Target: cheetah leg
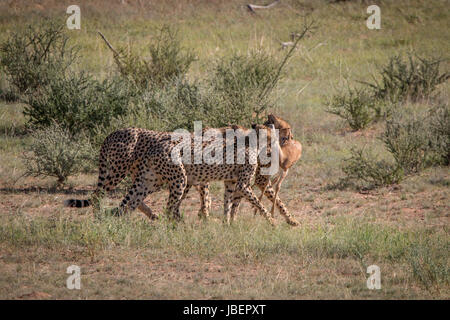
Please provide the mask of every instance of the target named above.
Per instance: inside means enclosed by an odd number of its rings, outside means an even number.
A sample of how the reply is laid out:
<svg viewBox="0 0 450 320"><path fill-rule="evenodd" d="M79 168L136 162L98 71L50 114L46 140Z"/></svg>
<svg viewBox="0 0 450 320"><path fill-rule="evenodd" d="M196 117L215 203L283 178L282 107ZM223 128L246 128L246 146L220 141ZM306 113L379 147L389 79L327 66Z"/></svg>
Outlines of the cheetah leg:
<svg viewBox="0 0 450 320"><path fill-rule="evenodd" d="M120 215L129 211L133 211L141 205L146 196L161 189L162 184L152 171L147 170L146 172L142 171L138 172L137 176L132 187L130 189L125 197L122 201L120 205L118 214ZM145 211L143 211L149 218L153 219L154 215L151 211L151 209L146 206L140 206Z"/></svg>
<svg viewBox="0 0 450 320"><path fill-rule="evenodd" d="M188 193L192 186L193 185L187 184L183 192L183 194L181 198L181 200L184 200L186 197Z"/></svg>
<svg viewBox="0 0 450 320"><path fill-rule="evenodd" d="M195 186L198 191L200 195L201 201L201 207L198 214L199 218L205 218L205 219L209 217L209 213L211 209L211 198L209 192L209 184L202 184Z"/></svg>
<svg viewBox="0 0 450 320"><path fill-rule="evenodd" d="M177 165L172 165L173 169L174 179L170 181L169 186L169 197L167 205L167 210L172 216L175 220L181 220L181 215L179 210L183 197L184 191L187 185L187 179L184 167Z"/></svg>
<svg viewBox="0 0 450 320"><path fill-rule="evenodd" d="M212 202L211 195L209 189L209 184L205 184L205 194L206 212L206 213L209 218L209 213L211 212L212 208Z"/></svg>
<svg viewBox="0 0 450 320"><path fill-rule="evenodd" d="M255 183L264 194L272 203L276 200L276 205L288 224L294 226L298 226L299 222L289 213L285 205L278 196L275 198L275 192L270 182L266 184L266 179L270 180L270 176L261 175L257 174L255 181Z"/></svg>
<svg viewBox="0 0 450 320"><path fill-rule="evenodd" d="M259 198L257 199L261 202L263 197L265 193L266 188L270 185L270 176L261 176L265 178L261 180L262 189L260 186L261 192L261 194ZM254 208L254 214L255 216L258 212L258 209L256 208ZM273 217L274 217L273 213L272 216ZM256 185L256 182L255 183Z"/></svg>
<svg viewBox="0 0 450 320"><path fill-rule="evenodd" d="M274 221L272 217L271 217L269 213L261 203L256 196L249 185L243 185L238 183L235 192L237 193L241 193L253 206L257 207L260 213L268 220L271 225L274 225ZM240 195L239 194L235 194L236 204Z"/></svg>
<svg viewBox="0 0 450 320"><path fill-rule="evenodd" d="M209 189L209 184L205 184L204 186L205 190L205 213L208 218L211 211L212 205L211 195Z"/></svg>
<svg viewBox="0 0 450 320"><path fill-rule="evenodd" d="M97 187L91 197L94 210L98 210L100 207L100 200L104 197L105 193L112 191L118 184L118 183L124 179L129 168L125 166L120 168L111 164L109 166L109 170L108 167L107 161L104 157L100 159L99 170L99 175L98 180Z"/></svg>
<svg viewBox="0 0 450 320"><path fill-rule="evenodd" d="M149 219L154 220L158 219L158 215L154 213L153 212L151 208L146 205L144 201L142 201L137 208L140 211L146 215ZM131 178L133 182L134 185L135 183L136 177L138 172L136 167L135 165L131 171ZM145 200L145 199L146 198L142 199Z"/></svg>
<svg viewBox="0 0 450 320"><path fill-rule="evenodd" d="M275 192L270 184L266 189L265 192L265 196L272 202L276 201L276 204L280 212L283 216L288 224L294 226L300 225L299 224L299 223L288 211L286 207L279 197L275 197ZM262 185L258 185L258 186L261 190L263 187Z"/></svg>
<svg viewBox="0 0 450 320"><path fill-rule="evenodd" d="M227 224L230 224L231 220L231 215L230 211L232 208L232 199L235 188L235 183L231 181L224 181L224 209L224 217ZM235 210L237 211L237 207Z"/></svg>
<svg viewBox="0 0 450 320"><path fill-rule="evenodd" d="M181 219L181 215L179 210L182 199L183 189L184 191L185 186L181 184L184 182L180 181L179 180L180 186L177 186L170 189L169 197L167 205L167 209L168 211L175 220L180 221Z"/></svg>
<svg viewBox="0 0 450 320"><path fill-rule="evenodd" d="M111 179L108 167L109 167L107 158L105 154L107 153L105 145L102 145L101 150L99 156L99 164L98 162L99 172L97 186L96 190L94 192L93 197L97 198L101 197L104 192L105 188L105 183L106 183L111 180Z"/></svg>
<svg viewBox="0 0 450 320"><path fill-rule="evenodd" d="M228 220L228 224L230 224L230 222L234 222L235 219L238 211L239 206L241 202L242 197L243 197L241 193L237 193L236 191L232 200L232 204L231 208L230 219L231 221Z"/></svg>
<svg viewBox="0 0 450 320"><path fill-rule="evenodd" d="M125 166L121 168L115 167L111 167L105 180L105 182L102 186L102 189L107 191L108 192L112 191L126 176L129 169L129 167Z"/></svg>
<svg viewBox="0 0 450 320"><path fill-rule="evenodd" d="M158 219L159 217L157 214L153 213L152 209L149 207L142 201L142 203L136 208L140 211L146 215L149 219L154 220Z"/></svg>
<svg viewBox="0 0 450 320"><path fill-rule="evenodd" d="M185 188L181 197L181 201L183 201L186 197L189 192L190 188L191 190L192 185L188 184L187 184Z"/></svg>

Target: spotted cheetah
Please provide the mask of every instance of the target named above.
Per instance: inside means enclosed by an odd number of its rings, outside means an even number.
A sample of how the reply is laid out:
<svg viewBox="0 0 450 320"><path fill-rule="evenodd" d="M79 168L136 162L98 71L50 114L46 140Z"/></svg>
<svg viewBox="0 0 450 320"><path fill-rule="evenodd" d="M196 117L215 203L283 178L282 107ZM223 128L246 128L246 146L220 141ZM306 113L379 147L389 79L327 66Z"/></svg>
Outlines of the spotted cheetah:
<svg viewBox="0 0 450 320"><path fill-rule="evenodd" d="M184 162L179 159L174 161L173 152L178 143L171 140L160 140L149 149L137 166L137 171L133 185L130 189L118 208L120 214L138 208L147 195L159 190L166 184L169 188L169 198L167 204L167 209L173 219L181 220L179 209L187 185L204 184L216 180L222 180L236 183L233 192L233 204L244 197L273 225L273 219L252 191L250 184L258 166L257 160L260 152L244 144L243 152L245 161L241 163L238 159L238 153L236 149L236 143L232 143L234 159L234 163L229 163L227 159L228 152L222 152L220 161L216 163L195 162ZM255 128L258 135L265 131L270 142L271 142L271 128L260 126ZM195 159L195 143L191 142L191 157ZM268 143L265 150L271 155L273 143ZM224 151L228 142L226 138L220 147ZM209 142L204 142L200 153L207 147ZM275 145L278 143L277 139L273 139Z"/></svg>
<svg viewBox="0 0 450 320"><path fill-rule="evenodd" d="M158 141L170 140L170 136L162 132L158 132L137 128L126 128L114 132L107 136L102 145L99 156L99 171L97 187L92 198L97 198L102 196L105 191L108 192L112 191L126 176L131 175L133 181L136 173L137 166L145 152L146 148L151 148ZM92 205L92 200L82 200L70 199L63 202L66 207L84 207ZM156 219L156 215L152 213L151 209L143 203L137 208L152 219Z"/></svg>
<svg viewBox="0 0 450 320"><path fill-rule="evenodd" d="M99 156L99 173L97 187L93 194L92 199L100 198L106 192L110 192L127 176L131 176L134 186L138 169L141 168L140 164L147 151L154 148L161 143L170 141L171 137L169 132L160 132L138 128L126 128L111 133L105 140L102 145ZM195 185L201 197L201 207L199 213L199 217L208 217L211 203L208 184ZM93 200L84 200L70 199L63 202L66 207L86 207L93 204ZM151 219L156 219L158 216L142 201L137 208ZM191 185L187 185L183 195L186 195ZM237 125L232 127L236 129Z"/></svg>
<svg viewBox="0 0 450 320"><path fill-rule="evenodd" d="M154 148L162 143L169 141L170 137L170 133L164 132L158 132L136 128L127 128L113 133L106 138L102 146L99 159L99 175L97 187L94 193L94 197L99 195L106 191L110 191L116 187L118 183L124 179L126 175L131 175L133 182L133 187L136 187L136 174L142 167L141 162L147 150ZM207 217L208 215L211 201L209 194L208 183L196 185L200 195L202 205L198 216ZM235 186L232 181L225 181L225 193L224 197L225 203L224 210L226 217L231 203L231 194L234 192ZM298 223L288 214L286 206L277 198L276 204L289 223L294 225ZM84 207L92 204L91 200L66 200L64 205L75 207ZM137 208L153 220L157 217L150 208L141 201ZM261 188L264 183L266 177L259 175L259 167L255 183ZM265 195L272 201L274 198L274 190L269 186L265 191ZM185 196L191 185L187 183L181 199ZM162 186L159 184L155 184L153 192ZM127 201L127 197L123 200Z"/></svg>

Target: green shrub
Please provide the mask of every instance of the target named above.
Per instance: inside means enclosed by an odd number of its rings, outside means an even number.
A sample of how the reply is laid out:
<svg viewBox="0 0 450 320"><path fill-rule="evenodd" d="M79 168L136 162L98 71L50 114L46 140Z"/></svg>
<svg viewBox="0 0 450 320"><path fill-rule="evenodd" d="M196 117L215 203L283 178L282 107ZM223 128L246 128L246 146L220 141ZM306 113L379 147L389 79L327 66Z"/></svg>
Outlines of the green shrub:
<svg viewBox="0 0 450 320"><path fill-rule="evenodd" d="M26 167L26 176L39 176L56 177L59 184L64 183L69 176L91 169L94 152L90 146L89 141L85 136L79 134L75 136L67 130L57 124L53 124L47 128L35 130L31 132L32 141L28 151L22 156Z"/></svg>
<svg viewBox="0 0 450 320"><path fill-rule="evenodd" d="M415 101L428 98L436 89L438 85L443 83L449 79L450 75L448 72L440 73L440 66L442 60L430 58L423 58L416 55L409 54L405 60L400 56L394 56L390 58L388 63L380 69L381 81L373 83L365 83L373 89L374 97L394 102L408 100Z"/></svg>
<svg viewBox="0 0 450 320"><path fill-rule="evenodd" d="M91 136L91 143L99 149L107 135L116 130L128 127L136 127L160 131L172 131L181 128L193 131L194 121L202 120L202 125L207 127L208 123L206 112L209 102L208 96L204 94L198 83L191 83L185 80L175 79L171 84L161 88L155 88L148 90L142 91L132 99L126 114L124 116L113 118L109 126L95 126L94 132Z"/></svg>
<svg viewBox="0 0 450 320"><path fill-rule="evenodd" d="M359 130L365 128L377 118L381 117L383 112L381 108L377 103L376 99L374 99L369 91L365 89L357 88L353 89L349 87L347 93L338 94L333 96L329 105L327 112L334 114L346 120L353 130Z"/></svg>
<svg viewBox="0 0 450 320"><path fill-rule="evenodd" d="M363 150L352 149L352 154L350 158L346 160L343 166L343 171L347 176L348 181L364 182L364 186L373 187L385 186L398 183L404 178L403 169L393 162L389 162L385 160L376 160L376 157L372 154L364 153Z"/></svg>
<svg viewBox="0 0 450 320"><path fill-rule="evenodd" d="M89 75L85 73L79 73L77 74L72 74L67 77L54 77L50 83L41 89L39 94L31 95L27 96L27 104L24 110L24 115L28 117L29 124L40 128L50 126L55 122L67 129L72 133L76 133L85 131L92 134L97 127L108 127L113 119L127 114L129 102L134 93L130 91L127 83L122 80L118 79L105 80L101 82L94 79Z"/></svg>
<svg viewBox="0 0 450 320"><path fill-rule="evenodd" d="M450 76L448 72L440 73L440 65L442 61L437 59L420 57L410 54L406 61L400 56L394 56L390 58L388 64L380 69L380 73L381 81L373 83L360 82L367 86L359 89L348 88L348 92L338 94L332 97L327 112L337 115L347 121L353 130L359 130L380 119L386 119L390 117L394 109L399 109L399 104L408 100L413 101L429 98L439 85L448 80Z"/></svg>
<svg viewBox="0 0 450 320"><path fill-rule="evenodd" d="M225 57L217 61L212 72L213 76L210 78L209 83L212 89L211 95L218 101L216 108L210 111L210 118L214 118L216 122L214 125L221 126L233 123L249 126L252 123L261 121L265 114L264 113L273 103L270 95L280 78L282 74L279 73L283 65L274 57L263 52L258 51L254 51L246 55L234 54L230 57Z"/></svg>
<svg viewBox="0 0 450 320"><path fill-rule="evenodd" d="M167 82L185 75L196 58L193 52L182 47L176 30L168 26L163 26L149 44L148 47L150 58L148 59L143 58L141 54L122 48L115 56L115 61L121 75L132 82L139 88L144 89L152 87L160 87L165 86Z"/></svg>
<svg viewBox="0 0 450 320"><path fill-rule="evenodd" d="M448 103L446 104L440 104L435 107L430 109L429 115L430 139L430 152L432 153L431 157L433 162L438 165L450 165L450 108Z"/></svg>
<svg viewBox="0 0 450 320"><path fill-rule="evenodd" d="M417 243L411 246L406 257L414 279L424 286L427 290L433 287L438 288L443 285L445 286L449 284L450 274L447 251L449 250L449 243L444 241L437 249L435 244L434 247L428 243L430 241L426 241L422 244Z"/></svg>
<svg viewBox="0 0 450 320"><path fill-rule="evenodd" d="M202 94L202 90L198 83L191 83L185 80L179 79L175 79L170 84L163 88L156 88L146 91L137 98L126 119L127 125L163 131L172 131L179 128L193 130L193 122L199 120L203 120L203 125L207 125L207 119L205 113L207 105L206 95Z"/></svg>
<svg viewBox="0 0 450 320"><path fill-rule="evenodd" d="M209 125L217 127L227 125L231 123L246 126L250 126L253 122L261 123L266 115L266 111L275 103L272 94L278 83L284 75L284 68L289 60L293 55L298 44L307 34L311 34L316 27L314 21L309 22L305 20L302 31L296 34L296 39L290 49L281 60L273 56L262 51L253 51L245 55L239 54L234 54L230 57L225 57L217 61L212 72L212 76L209 80L209 86L212 90L207 94L211 99L209 105L213 106L208 113Z"/></svg>
<svg viewBox="0 0 450 320"><path fill-rule="evenodd" d="M387 149L393 156L398 166L402 167L406 174L415 173L420 171L431 164L429 156L430 156L430 134L428 124L424 116L419 116L412 114L403 114L397 113L391 119L386 122L386 128L381 138Z"/></svg>
<svg viewBox="0 0 450 320"><path fill-rule="evenodd" d="M342 168L348 180L368 183L372 186L384 186L400 182L404 176L416 173L430 166L449 165L450 131L450 111L448 105L443 104L430 108L426 114L418 115L411 113L396 113L387 121L385 130L380 137L394 161L390 162L383 160L377 161L373 155L364 154L362 150L352 150L352 156L346 160Z"/></svg>
<svg viewBox="0 0 450 320"><path fill-rule="evenodd" d="M211 77L205 82L188 81L181 76L177 78L167 79L164 86L147 88L140 91L138 96L129 110L129 114L125 118L124 124L157 130L170 131L180 128L193 130L193 121L202 120L203 126L218 127L225 126L231 123L249 126L253 123L262 120L263 112L269 107L271 99L271 93L279 78L279 73L282 66L275 58L260 52L254 52L248 55L240 55L236 54L231 57L226 57L217 61Z"/></svg>
<svg viewBox="0 0 450 320"><path fill-rule="evenodd" d="M277 76L279 66L274 58L262 53L254 53L247 56L235 55L221 59L216 63L212 77L206 82L189 81L180 77L165 80L165 85L153 87L141 90L140 95L136 100L127 117L127 124L152 129L169 131L179 128L192 130L194 121L201 120L204 126L219 127L232 123L236 123L249 126L260 118L264 110L269 106L270 92L265 92Z"/></svg>
<svg viewBox="0 0 450 320"><path fill-rule="evenodd" d="M19 98L17 94L12 90L11 90L8 88L0 87L0 100L2 100L6 102L15 102L19 100Z"/></svg>
<svg viewBox="0 0 450 320"><path fill-rule="evenodd" d="M47 21L39 26L28 26L24 30L12 33L0 46L0 66L11 84L20 94L29 91L33 91L49 83L55 74L64 75L77 57L77 52L75 48L68 46L68 38L65 33L65 26L61 23Z"/></svg>

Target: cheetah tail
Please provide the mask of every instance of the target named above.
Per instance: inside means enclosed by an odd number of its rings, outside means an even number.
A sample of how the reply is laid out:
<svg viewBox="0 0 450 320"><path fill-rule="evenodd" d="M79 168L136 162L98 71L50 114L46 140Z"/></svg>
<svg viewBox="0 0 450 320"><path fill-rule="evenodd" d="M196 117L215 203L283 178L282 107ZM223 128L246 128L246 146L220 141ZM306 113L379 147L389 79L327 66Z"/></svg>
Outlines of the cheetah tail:
<svg viewBox="0 0 450 320"><path fill-rule="evenodd" d="M64 201L64 206L67 207L75 207L79 208L83 207L87 207L91 205L91 201L89 200L84 200L70 199Z"/></svg>

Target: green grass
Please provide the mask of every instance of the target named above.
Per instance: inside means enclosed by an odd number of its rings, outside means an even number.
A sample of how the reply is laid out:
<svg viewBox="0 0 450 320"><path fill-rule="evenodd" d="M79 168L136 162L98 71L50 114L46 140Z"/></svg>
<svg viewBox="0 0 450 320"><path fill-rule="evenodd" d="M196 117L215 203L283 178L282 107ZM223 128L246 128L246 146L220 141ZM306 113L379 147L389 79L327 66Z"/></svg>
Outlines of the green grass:
<svg viewBox="0 0 450 320"><path fill-rule="evenodd" d="M249 263L275 255L309 255L313 257L340 258L353 257L357 258L390 259L404 258L410 246L415 245L422 247L424 239L428 239L437 249L443 249L442 239L439 238L440 232L432 232L431 236L424 230L410 230L404 231L381 225L364 218L348 219L340 217L330 220L328 224L315 227L306 226L296 229L283 225L273 229L265 224L263 220L249 220L229 227L213 222L203 224L199 223L189 223L174 225L166 221L153 224L145 220L130 217L120 218L104 216L94 219L90 216L78 219L64 217L48 219L38 218L30 220L22 215L5 218L0 229L0 240L18 247L34 245L51 246L71 246L92 247L104 250L115 246L138 249L151 248L161 249L167 248L181 255L188 256L196 255L203 258L219 255L232 259L236 257L245 258Z"/></svg>
<svg viewBox="0 0 450 320"><path fill-rule="evenodd" d="M447 288L449 279L449 266L447 254L449 247L449 241L445 231L420 228L406 230L396 227L386 226L367 218L332 218L325 224L321 223L315 226L304 226L294 229L284 225L272 228L263 220L245 218L230 227L217 222L199 223L189 219L186 223L178 225L163 220L157 223L150 223L142 218L130 217L117 218L104 215L94 218L90 215L76 218L65 216L53 216L49 218L31 218L19 213L15 215L2 217L0 229L0 243L21 251L26 251L30 248L43 248L47 251L56 252L68 250L82 251L92 258L125 250L156 253L169 255L175 261L186 259L217 262L227 265L248 266L266 265L270 261L294 261L312 264L333 260L355 263L363 270L372 264L402 267L406 275L405 282L410 281L428 290L442 290ZM267 280L266 286L288 286L296 285L279 283L274 279ZM245 288L245 294L249 294L249 288ZM359 278L364 279L363 275L358 272ZM391 278L392 274L387 273L386 277ZM287 296L295 297L295 292Z"/></svg>

